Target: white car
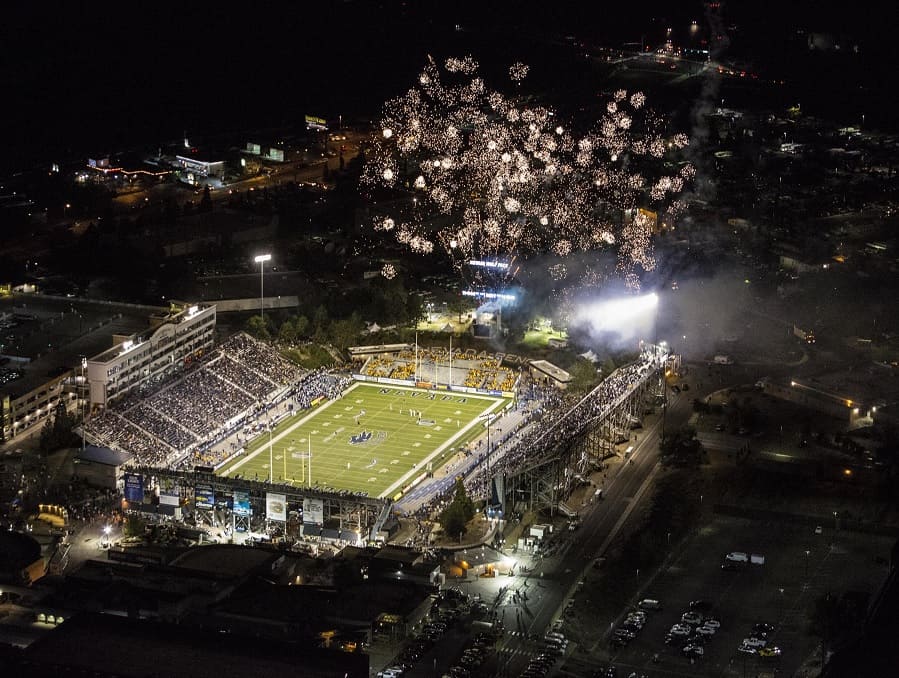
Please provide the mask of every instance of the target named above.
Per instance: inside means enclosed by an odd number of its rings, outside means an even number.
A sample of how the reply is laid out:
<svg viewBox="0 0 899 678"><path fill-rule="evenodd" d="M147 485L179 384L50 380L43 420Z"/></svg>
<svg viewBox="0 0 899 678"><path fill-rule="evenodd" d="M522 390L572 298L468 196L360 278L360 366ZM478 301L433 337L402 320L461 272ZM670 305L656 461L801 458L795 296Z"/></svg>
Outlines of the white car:
<svg viewBox="0 0 899 678"><path fill-rule="evenodd" d="M741 645L745 646L750 647L754 649L758 649L767 646L767 640L759 638L751 637L753 638L744 638Z"/></svg>
<svg viewBox="0 0 899 678"><path fill-rule="evenodd" d="M705 627L711 628L716 630L720 628L720 621L714 618L711 618L704 620L703 625Z"/></svg>
<svg viewBox="0 0 899 678"><path fill-rule="evenodd" d="M712 636L717 632L714 628L706 626L701 626L696 629L696 633L700 635L707 636Z"/></svg>
<svg viewBox="0 0 899 678"><path fill-rule="evenodd" d="M678 636L689 636L692 632L691 627L687 625L678 623L672 626L669 632L670 634Z"/></svg>

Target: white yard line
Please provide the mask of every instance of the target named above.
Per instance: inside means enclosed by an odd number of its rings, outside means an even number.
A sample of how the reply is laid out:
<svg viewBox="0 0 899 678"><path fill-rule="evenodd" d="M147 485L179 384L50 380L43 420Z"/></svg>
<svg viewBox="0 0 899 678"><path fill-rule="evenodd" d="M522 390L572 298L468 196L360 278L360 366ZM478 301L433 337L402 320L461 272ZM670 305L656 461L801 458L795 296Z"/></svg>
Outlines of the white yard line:
<svg viewBox="0 0 899 678"><path fill-rule="evenodd" d="M402 476L377 497L384 498L393 495L400 486L414 475L422 472L422 467L426 468L427 464L435 458L472 428L474 426L480 423L480 418L474 418L466 426L462 428L453 436L437 448L433 452L420 462L417 468L412 469ZM486 415L503 403L503 399L497 399L488 406L478 417ZM470 396L482 399L491 398L488 396L483 396L468 394L463 394L464 398ZM458 392L447 391L444 393L456 393Z"/></svg>
<svg viewBox="0 0 899 678"><path fill-rule="evenodd" d="M478 417L484 416L503 404L503 399L490 396L452 391L436 391L385 384L378 384L370 382L354 382L338 399L330 400L320 407L314 409L280 433L272 437L271 446L293 433L294 430L333 405L340 402L355 390L361 386L396 389L426 393L434 392L456 396L492 401ZM425 458L381 493L378 498L390 497L405 482L418 473L430 462L476 425L480 423L479 418L474 418L469 424L462 428L454 435ZM236 471L246 463L254 459L261 454L267 452L269 445L263 444L258 449L237 462L221 474L224 478ZM273 477L274 469L270 469Z"/></svg>

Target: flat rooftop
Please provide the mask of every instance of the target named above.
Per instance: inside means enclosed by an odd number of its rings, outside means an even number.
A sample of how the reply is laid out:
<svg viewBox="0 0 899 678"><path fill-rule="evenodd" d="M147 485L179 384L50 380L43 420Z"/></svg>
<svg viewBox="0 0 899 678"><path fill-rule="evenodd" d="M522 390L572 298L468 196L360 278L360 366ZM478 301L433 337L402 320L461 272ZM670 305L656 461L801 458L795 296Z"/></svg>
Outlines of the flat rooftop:
<svg viewBox="0 0 899 678"><path fill-rule="evenodd" d="M50 676L72 675L67 669L83 671L92 676L221 678L225 676L276 676L301 675L316 678L368 678L368 656L361 653L328 652L307 646L266 639L263 647L258 639L227 633L218 633L182 626L95 614L79 614L70 618L28 648L21 665L9 675Z"/></svg>
<svg viewBox="0 0 899 678"><path fill-rule="evenodd" d="M0 331L0 355L12 358L4 367L19 370L23 376L15 380L0 384L0 394L16 398L36 388L69 369L80 367L82 356L91 357L113 346L113 335L128 335L148 329L150 314L169 311L168 309L55 297L51 298L37 294L16 294L0 298L0 316L5 317L6 324Z"/></svg>
<svg viewBox="0 0 899 678"><path fill-rule="evenodd" d="M235 545L209 545L200 547L191 548L170 563L173 567L180 567L211 574L241 577L278 558L278 554L266 549L256 549Z"/></svg>

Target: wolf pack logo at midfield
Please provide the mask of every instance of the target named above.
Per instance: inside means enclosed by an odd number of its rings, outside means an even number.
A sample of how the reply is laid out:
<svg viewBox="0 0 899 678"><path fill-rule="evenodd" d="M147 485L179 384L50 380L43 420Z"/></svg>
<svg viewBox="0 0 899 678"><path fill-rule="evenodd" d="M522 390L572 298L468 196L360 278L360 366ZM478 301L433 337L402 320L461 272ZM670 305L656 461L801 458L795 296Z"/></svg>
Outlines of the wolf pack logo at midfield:
<svg viewBox="0 0 899 678"><path fill-rule="evenodd" d="M387 435L385 431L367 431L363 430L361 433L351 436L348 442L352 445L377 444L386 439Z"/></svg>

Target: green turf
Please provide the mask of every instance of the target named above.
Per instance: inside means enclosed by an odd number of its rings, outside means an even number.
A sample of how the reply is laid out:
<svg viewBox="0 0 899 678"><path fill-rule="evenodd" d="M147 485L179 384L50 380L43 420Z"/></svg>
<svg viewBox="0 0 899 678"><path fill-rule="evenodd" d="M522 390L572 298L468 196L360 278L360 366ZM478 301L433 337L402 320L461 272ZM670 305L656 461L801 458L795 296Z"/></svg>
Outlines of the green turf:
<svg viewBox="0 0 899 678"><path fill-rule="evenodd" d="M506 401L495 397L362 383L356 383L339 399L327 402L313 410L303 412L282 422L273 433L272 453L275 481L286 479L299 487L307 484L307 460L298 456L308 453L310 434L312 451L312 480L320 486L368 493L372 497L393 496L407 479L411 479L426 469L429 461L437 468L447 448L458 446L484 430L477 418L486 412L500 412ZM240 474L249 478L269 478L269 440L267 432L250 443L247 455L239 457L219 470L220 475ZM363 444L351 444L350 439L363 431L372 432L371 438ZM410 416L409 409L420 410L422 421L433 421L433 425L421 425L417 416Z"/></svg>

